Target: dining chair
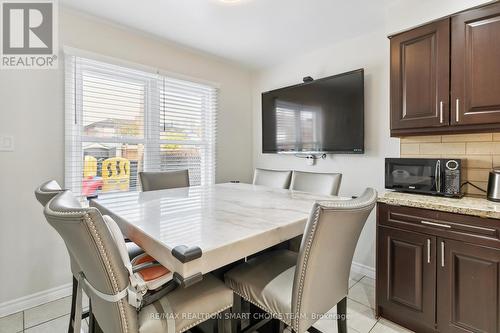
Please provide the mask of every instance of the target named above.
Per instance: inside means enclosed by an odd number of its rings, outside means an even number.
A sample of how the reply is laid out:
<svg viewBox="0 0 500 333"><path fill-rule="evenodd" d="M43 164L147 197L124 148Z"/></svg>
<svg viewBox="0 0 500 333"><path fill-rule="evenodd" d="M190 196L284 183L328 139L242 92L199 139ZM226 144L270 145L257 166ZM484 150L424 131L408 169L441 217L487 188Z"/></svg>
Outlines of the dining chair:
<svg viewBox="0 0 500 333"><path fill-rule="evenodd" d="M226 284L232 288L235 294L234 309L240 309L241 297L282 321L289 329L296 333L302 333L308 330L317 331L312 325L323 315L337 304L338 332L346 333L346 312L349 277L353 256L359 236L368 217L376 203L377 192L369 187L360 197L351 200L321 201L314 204L306 225L299 253L286 250L278 250L255 257L225 273ZM242 324L232 325L238 329Z"/></svg>
<svg viewBox="0 0 500 333"><path fill-rule="evenodd" d="M316 173L293 170L292 174L290 190L300 191L324 195L332 195L337 196L339 192L342 177L342 173ZM301 243L302 235L301 235L289 240L289 249L293 251L298 252Z"/></svg>
<svg viewBox="0 0 500 333"><path fill-rule="evenodd" d="M139 172L140 182L141 180L142 192L151 191L167 189L175 188L190 187L189 172L186 168L185 170L168 171L158 172Z"/></svg>
<svg viewBox="0 0 500 333"><path fill-rule="evenodd" d="M58 182L54 180L50 180L42 184L37 188L35 190L35 196L40 203L43 207L55 196L60 193L64 191L58 183ZM132 259L144 253L143 249L133 242L127 239L126 238L126 243L127 249L130 259Z"/></svg>
<svg viewBox="0 0 500 333"><path fill-rule="evenodd" d="M57 195L64 191L58 183L58 182L54 180L50 180L42 184L35 189L35 197L44 208L49 201ZM75 310L76 302L76 296L77 280L78 274L81 270L78 265L77 262L68 250L70 259L70 266L73 277L72 278L71 313L72 315L70 319L70 331L72 331L73 319L74 319L73 315ZM87 317L92 316L90 308L88 312L83 313L82 319Z"/></svg>
<svg viewBox="0 0 500 333"><path fill-rule="evenodd" d="M81 311L81 291L85 290L91 301L93 312L102 331L108 333L154 333L158 332L177 333L183 332L232 307L233 297L232 291L219 280L210 275L205 275L202 281L187 288L178 287L168 293L163 293L161 288L151 291L146 283L135 272L123 246L123 236L113 219L108 216L103 216L95 207L83 208L70 191L66 190L52 198L45 207L44 213L47 220L63 239L70 254L81 269L78 273L77 304L74 318L78 318ZM81 322L75 319L73 327L75 332L79 332ZM161 297L153 297L159 293Z"/></svg>
<svg viewBox="0 0 500 333"><path fill-rule="evenodd" d="M64 191L61 187L58 182L53 179L42 184L35 189L35 197L44 208L50 200ZM69 252L71 272L73 276L72 281L72 290L71 313L74 314L76 303L76 294L78 274L81 270L70 252ZM131 241L127 240L125 245L127 253L130 259L138 260L145 252L141 248ZM91 322L93 317L91 307L89 305L89 310L83 314L83 318L90 317ZM72 323L70 323L70 327L72 327ZM73 317L69 320L72 321Z"/></svg>
<svg viewBox="0 0 500 333"><path fill-rule="evenodd" d="M288 189L290 185L290 182L292 171L273 170L256 168L254 172L253 185L261 185L274 188L284 189Z"/></svg>
<svg viewBox="0 0 500 333"><path fill-rule="evenodd" d="M341 183L342 175L341 173L318 173L299 171L294 170L292 174L290 189L293 190L313 193L323 195L331 195L336 196L338 195Z"/></svg>

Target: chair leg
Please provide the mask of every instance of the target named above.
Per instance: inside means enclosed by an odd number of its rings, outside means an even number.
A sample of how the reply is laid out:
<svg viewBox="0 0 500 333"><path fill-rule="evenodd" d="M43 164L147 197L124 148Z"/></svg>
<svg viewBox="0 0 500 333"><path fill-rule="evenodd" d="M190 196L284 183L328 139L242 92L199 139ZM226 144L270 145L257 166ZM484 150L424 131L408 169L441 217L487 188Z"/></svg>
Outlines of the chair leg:
<svg viewBox="0 0 500 333"><path fill-rule="evenodd" d="M92 311L92 306L90 302L89 303L89 326L89 333L103 333L103 332L98 323Z"/></svg>
<svg viewBox="0 0 500 333"><path fill-rule="evenodd" d="M96 324L95 318L92 312L92 306L89 299L89 315L88 319L89 333L94 333L95 331L95 322Z"/></svg>
<svg viewBox="0 0 500 333"><path fill-rule="evenodd" d="M230 326L232 325L228 325L228 318L230 318L230 310L228 309L218 314L218 316L214 329L214 333L230 333L231 327L227 327Z"/></svg>
<svg viewBox="0 0 500 333"><path fill-rule="evenodd" d="M338 333L347 333L347 320L346 316L347 310L347 297L344 297L337 305L337 319Z"/></svg>
<svg viewBox="0 0 500 333"><path fill-rule="evenodd" d="M273 324L272 322L273 328L273 332L278 333L283 333L285 328L285 325L281 320L277 319L273 319Z"/></svg>
<svg viewBox="0 0 500 333"><path fill-rule="evenodd" d="M312 326L307 330L309 333L324 333L322 332L316 328Z"/></svg>
<svg viewBox="0 0 500 333"><path fill-rule="evenodd" d="M74 333L74 327L76 300L76 296L78 284L78 282L74 276L73 275L72 282L72 294L71 307L70 318L69 322L68 333Z"/></svg>
<svg viewBox="0 0 500 333"><path fill-rule="evenodd" d="M241 333L242 319L241 321L242 311L242 300L240 296L235 293L233 293L233 302L231 324L231 333Z"/></svg>

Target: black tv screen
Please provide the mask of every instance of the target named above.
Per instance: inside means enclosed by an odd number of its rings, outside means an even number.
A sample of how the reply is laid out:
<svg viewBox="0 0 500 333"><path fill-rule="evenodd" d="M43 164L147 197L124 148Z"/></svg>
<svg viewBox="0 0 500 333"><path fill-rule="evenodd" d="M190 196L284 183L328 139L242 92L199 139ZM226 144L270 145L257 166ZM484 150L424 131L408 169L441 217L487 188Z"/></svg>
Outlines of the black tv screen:
<svg viewBox="0 0 500 333"><path fill-rule="evenodd" d="M364 73L363 69L357 70L297 85L262 93L262 146L263 153L355 153L359 154L364 153Z"/></svg>

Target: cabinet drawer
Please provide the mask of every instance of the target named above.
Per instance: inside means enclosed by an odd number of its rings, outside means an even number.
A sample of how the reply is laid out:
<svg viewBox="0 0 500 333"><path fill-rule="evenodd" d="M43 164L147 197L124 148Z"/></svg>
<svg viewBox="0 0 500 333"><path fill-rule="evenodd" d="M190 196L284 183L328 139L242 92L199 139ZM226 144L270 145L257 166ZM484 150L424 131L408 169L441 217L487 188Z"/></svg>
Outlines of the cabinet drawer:
<svg viewBox="0 0 500 333"><path fill-rule="evenodd" d="M378 203L378 224L383 225L406 229L448 238L480 244L493 247L500 248L500 220L483 218L472 216L450 213L411 207L396 206Z"/></svg>

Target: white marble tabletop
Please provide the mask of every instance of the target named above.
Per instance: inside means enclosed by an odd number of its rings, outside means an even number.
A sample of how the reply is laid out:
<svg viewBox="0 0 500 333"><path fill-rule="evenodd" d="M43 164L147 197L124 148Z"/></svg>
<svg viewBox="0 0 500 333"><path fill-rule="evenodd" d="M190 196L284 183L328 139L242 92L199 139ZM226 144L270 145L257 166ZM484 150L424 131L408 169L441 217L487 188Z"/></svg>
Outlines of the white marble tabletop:
<svg viewBox="0 0 500 333"><path fill-rule="evenodd" d="M145 192L133 192L105 194L91 201L90 205L100 209L102 213L112 216L116 221L125 235L135 242L162 264L185 279L209 272L277 244L302 234L314 201L319 200L346 200L345 198L316 195L247 184L231 184L227 183L204 187L194 187ZM192 247L199 247L202 251L202 256L195 260L183 263L172 255L172 249L181 245Z"/></svg>

